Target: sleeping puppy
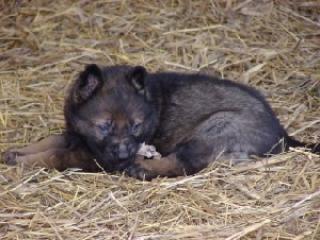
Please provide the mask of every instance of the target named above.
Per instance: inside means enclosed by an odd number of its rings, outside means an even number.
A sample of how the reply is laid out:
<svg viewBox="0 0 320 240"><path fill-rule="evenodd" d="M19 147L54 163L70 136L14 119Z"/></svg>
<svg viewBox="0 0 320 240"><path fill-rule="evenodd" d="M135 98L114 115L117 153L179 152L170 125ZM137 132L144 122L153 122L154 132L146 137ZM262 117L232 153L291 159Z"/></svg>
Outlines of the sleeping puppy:
<svg viewBox="0 0 320 240"><path fill-rule="evenodd" d="M67 130L62 134L49 137L39 142L20 149L11 149L4 153L3 160L9 164L22 163L27 166L38 166L62 170L75 167L88 171L99 171L99 166L108 172L125 171L128 175L141 179L151 179L158 176L166 176L171 177L188 174L193 174L203 169L218 158L230 159L234 161L247 161L252 155L263 156L279 153L288 149L289 146L307 146L313 152L320 152L320 146L313 144L305 144L290 138L279 122L271 108L261 94L252 88L227 80L223 80L210 76L198 74L186 74L170 72L148 73L144 67L119 65L101 67L94 64L87 66L74 82L65 101L64 113ZM161 158L146 159L137 155L140 145L144 142L155 146L162 156Z"/></svg>

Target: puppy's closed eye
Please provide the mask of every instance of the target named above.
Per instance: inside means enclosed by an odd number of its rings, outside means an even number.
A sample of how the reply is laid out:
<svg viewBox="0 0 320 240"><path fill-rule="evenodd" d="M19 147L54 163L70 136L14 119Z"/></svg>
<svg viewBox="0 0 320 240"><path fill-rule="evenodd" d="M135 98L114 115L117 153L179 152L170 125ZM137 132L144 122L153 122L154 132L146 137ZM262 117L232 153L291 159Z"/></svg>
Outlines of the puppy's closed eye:
<svg viewBox="0 0 320 240"><path fill-rule="evenodd" d="M107 120L107 121L100 123L96 124L96 126L99 130L102 135L107 136L112 132L113 128L113 124L112 120Z"/></svg>
<svg viewBox="0 0 320 240"><path fill-rule="evenodd" d="M132 124L130 128L130 131L132 135L137 137L137 136L141 135L143 129L143 125L142 122L136 122Z"/></svg>

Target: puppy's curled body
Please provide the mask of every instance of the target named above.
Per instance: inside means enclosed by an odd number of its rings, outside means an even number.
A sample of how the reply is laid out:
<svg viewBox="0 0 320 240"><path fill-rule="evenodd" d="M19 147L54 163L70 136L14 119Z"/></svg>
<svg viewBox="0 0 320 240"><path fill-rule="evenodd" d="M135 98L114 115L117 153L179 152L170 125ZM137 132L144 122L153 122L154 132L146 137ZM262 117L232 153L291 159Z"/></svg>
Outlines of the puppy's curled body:
<svg viewBox="0 0 320 240"><path fill-rule="evenodd" d="M202 74L188 74L169 72L149 73L142 67L121 66L101 67L94 65L89 65L79 76L72 86L66 99L64 111L66 123L66 134L60 136L67 142L73 142L77 144L68 144L70 151L75 153L81 149L81 161L91 162L94 157L107 172L116 170L125 171L130 175L138 178L151 179L158 176L174 176L196 173L207 166L218 158L226 158L235 161L245 161L253 155L262 156L279 153L285 150L290 146L307 146L314 152L320 152L320 147L313 144L304 144L289 137L263 96L256 90L248 86ZM139 146L143 142L154 145L161 155L162 159L145 159L136 157Z"/></svg>

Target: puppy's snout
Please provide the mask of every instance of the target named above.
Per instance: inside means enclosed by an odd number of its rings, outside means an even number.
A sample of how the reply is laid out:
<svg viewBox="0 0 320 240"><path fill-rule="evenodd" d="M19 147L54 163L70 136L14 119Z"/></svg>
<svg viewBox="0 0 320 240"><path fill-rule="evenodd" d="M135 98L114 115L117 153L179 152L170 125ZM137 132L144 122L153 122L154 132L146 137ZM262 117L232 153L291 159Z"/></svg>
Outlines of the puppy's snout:
<svg viewBox="0 0 320 240"><path fill-rule="evenodd" d="M119 144L118 154L118 158L121 159L125 159L129 157L128 145L124 143L120 143L122 144Z"/></svg>

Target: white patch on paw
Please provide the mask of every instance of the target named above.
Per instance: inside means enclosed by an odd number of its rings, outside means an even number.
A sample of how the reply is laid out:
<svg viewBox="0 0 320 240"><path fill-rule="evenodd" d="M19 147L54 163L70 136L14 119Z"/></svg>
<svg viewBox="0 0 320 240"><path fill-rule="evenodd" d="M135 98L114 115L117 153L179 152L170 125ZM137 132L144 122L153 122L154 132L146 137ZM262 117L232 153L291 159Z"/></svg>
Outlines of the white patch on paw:
<svg viewBox="0 0 320 240"><path fill-rule="evenodd" d="M151 145L147 145L144 143L143 142L140 146L139 150L138 150L137 154L144 156L148 158L154 158L159 159L161 158L161 154L157 152L155 146Z"/></svg>

